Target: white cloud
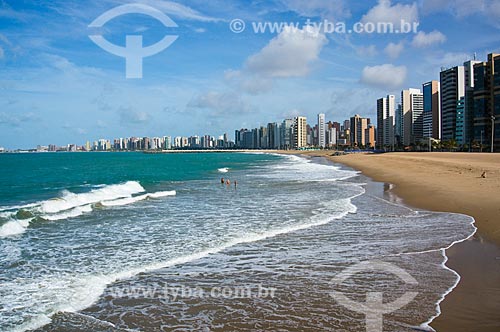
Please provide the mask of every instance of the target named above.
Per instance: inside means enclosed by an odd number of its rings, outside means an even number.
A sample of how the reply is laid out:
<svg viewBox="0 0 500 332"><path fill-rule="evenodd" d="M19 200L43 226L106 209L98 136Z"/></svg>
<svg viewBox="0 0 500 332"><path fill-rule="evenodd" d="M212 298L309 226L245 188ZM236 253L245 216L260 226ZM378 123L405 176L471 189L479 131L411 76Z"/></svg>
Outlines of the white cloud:
<svg viewBox="0 0 500 332"><path fill-rule="evenodd" d="M480 15L485 16L494 26L500 27L498 20L500 20L500 1L496 0L477 0L473 1L467 0L424 0L422 4L422 9L425 14L430 14L444 12L448 12L458 18L464 18L473 15Z"/></svg>
<svg viewBox="0 0 500 332"><path fill-rule="evenodd" d="M401 30L401 21L403 20L408 23L418 22L419 18L418 10L416 2L410 5L396 4L392 6L390 0L379 0L378 4L370 10L362 17L361 22L365 23L370 22L375 24L378 23L392 23L395 29Z"/></svg>
<svg viewBox="0 0 500 332"><path fill-rule="evenodd" d="M426 57L428 63L437 67L442 67L455 66L460 65L469 60L473 58L473 54L461 53L448 52L443 54L441 53L431 56Z"/></svg>
<svg viewBox="0 0 500 332"><path fill-rule="evenodd" d="M40 119L38 117L35 113L32 112L19 114L13 114L5 112L0 112L0 125L4 124L7 125L17 127L29 122L35 122Z"/></svg>
<svg viewBox="0 0 500 332"><path fill-rule="evenodd" d="M467 0L424 0L422 4L422 8L424 13L433 13L445 11L449 11L454 15L458 17L465 17L479 12L483 12L486 9L488 0L477 0L473 1Z"/></svg>
<svg viewBox="0 0 500 332"><path fill-rule="evenodd" d="M303 29L285 28L278 36L274 38L259 52L249 57L245 65L245 69L254 74L261 75L265 77L276 77L281 78L306 76L310 71L310 65L317 60L322 49L328 42L327 38L322 34L311 27L306 27Z"/></svg>
<svg viewBox="0 0 500 332"><path fill-rule="evenodd" d="M3 59L4 57L4 51L2 47L0 45L0 59Z"/></svg>
<svg viewBox="0 0 500 332"><path fill-rule="evenodd" d="M404 49L404 42L402 41L399 43L389 43L384 50L384 51L391 59L395 59L399 58L400 55Z"/></svg>
<svg viewBox="0 0 500 332"><path fill-rule="evenodd" d="M118 112L120 117L121 123L127 125L131 125L143 123L146 123L150 121L150 114L144 111L138 111L131 107L119 107Z"/></svg>
<svg viewBox="0 0 500 332"><path fill-rule="evenodd" d="M375 45L371 45L367 46L363 46L357 47L356 52L359 54L357 55L368 57L373 57L377 55L378 53L378 52Z"/></svg>
<svg viewBox="0 0 500 332"><path fill-rule="evenodd" d="M183 19L199 21L208 22L215 22L220 21L220 19L208 16L201 13L191 8L176 2L160 0L139 0L138 2L150 5L155 8L160 10L166 13Z"/></svg>
<svg viewBox="0 0 500 332"><path fill-rule="evenodd" d="M398 88L402 86L406 80L407 74L407 68L404 66L395 66L391 64L383 64L385 65L374 66L372 67L368 66L363 69L361 80L362 83L375 87L383 89L394 89Z"/></svg>
<svg viewBox="0 0 500 332"><path fill-rule="evenodd" d="M222 93L220 92L210 91L197 96L190 101L187 106L191 108L207 109L213 111L212 116L225 116L251 112L251 106L245 102L240 95L234 92L226 92Z"/></svg>
<svg viewBox="0 0 500 332"><path fill-rule="evenodd" d="M446 36L440 32L436 30L432 31L433 32L427 33L421 31L416 35L415 36L412 42L412 46L419 48L425 48L431 46L435 44L441 44L445 42L446 40Z"/></svg>
<svg viewBox="0 0 500 332"><path fill-rule="evenodd" d="M313 17L318 16L323 18L334 19L339 19L349 17L350 13L343 0L328 1L322 0L281 0L282 3L286 8L295 12L302 16L309 17Z"/></svg>

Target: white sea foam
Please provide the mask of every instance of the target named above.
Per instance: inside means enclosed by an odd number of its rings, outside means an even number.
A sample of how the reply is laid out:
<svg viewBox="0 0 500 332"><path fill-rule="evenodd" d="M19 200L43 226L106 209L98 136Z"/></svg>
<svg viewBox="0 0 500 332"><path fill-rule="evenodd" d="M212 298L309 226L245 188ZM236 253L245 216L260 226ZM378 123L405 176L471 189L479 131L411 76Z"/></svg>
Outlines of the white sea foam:
<svg viewBox="0 0 500 332"><path fill-rule="evenodd" d="M62 220L70 218L74 218L93 211L92 204L100 203L104 206L118 206L130 204L149 198L155 199L170 196L175 196L177 191L162 191L133 196L132 195L146 191L137 181L129 181L125 183L110 185L100 185L88 192L82 193L73 193L68 191L64 191L62 197L30 204L6 207L0 213L0 217L8 220L0 228L0 238L18 235L24 233L29 226L29 222L34 218L27 220L15 220L16 212L23 209L46 220L53 221Z"/></svg>
<svg viewBox="0 0 500 332"><path fill-rule="evenodd" d="M19 327L14 332L38 328L50 322L50 316L60 311L69 312L76 312L84 309L90 306L97 301L108 285L119 280L131 278L139 274L188 263L223 251L229 248L242 244L251 243L286 234L324 225L336 219L340 219L350 213L356 213L357 207L351 203L351 199L365 193L364 192L351 198L338 200L330 203L346 208L341 212L333 213L327 211L314 216L302 223L285 227L242 235L217 246L191 254L181 256L165 261L151 264L108 275L96 275L80 276L72 282L72 294L70 298L70 302L65 303L61 303L48 314L41 314ZM173 192L161 192L170 194Z"/></svg>
<svg viewBox="0 0 500 332"><path fill-rule="evenodd" d="M229 168L225 167L226 168L218 168L218 172L222 173L226 173L229 172Z"/></svg>
<svg viewBox="0 0 500 332"><path fill-rule="evenodd" d="M92 212L92 204L87 204L89 205L79 206L72 209L53 214L47 214L41 215L42 219L53 221L62 220L70 218L74 218L84 214L84 213L88 213Z"/></svg>
<svg viewBox="0 0 500 332"><path fill-rule="evenodd" d="M421 323L421 327L430 331L435 331L430 325L435 319L441 315L441 309L440 305L444 300L448 294L452 292L457 286L460 282L461 278L460 274L446 265L449 259L447 255L446 256L446 251L452 247L456 244L466 241L474 236L477 231L477 227L475 225L475 220L472 216L468 216L471 220L471 224L474 229L472 233L467 237L461 240L455 241L448 246L444 248L439 249L443 257L443 261L441 262L441 266L445 269L453 273L456 277L455 283L440 297L436 304L436 314L427 321L422 324Z"/></svg>
<svg viewBox="0 0 500 332"><path fill-rule="evenodd" d="M12 220L7 222L0 227L0 238L5 237L13 236L21 234L25 232L29 225L30 220L26 219L27 220Z"/></svg>
<svg viewBox="0 0 500 332"><path fill-rule="evenodd" d="M15 210L31 208L39 205L39 203L30 203L30 204L11 206L4 206L0 207L0 212L7 211L15 211Z"/></svg>
<svg viewBox="0 0 500 332"><path fill-rule="evenodd" d="M92 190L89 192L77 194L65 191L61 198L41 202L39 209L40 212L45 213L56 213L77 207L95 203L102 201L106 201L128 197L137 193L144 192L145 190L137 181L129 181L122 184L110 185L97 189Z"/></svg>
<svg viewBox="0 0 500 332"><path fill-rule="evenodd" d="M103 201L100 203L104 206L110 207L115 206L121 206L135 203L136 202L150 198L160 198L168 196L174 196L176 195L176 191L161 191L159 192L149 193L136 196L132 197L121 198L119 199L107 201Z"/></svg>

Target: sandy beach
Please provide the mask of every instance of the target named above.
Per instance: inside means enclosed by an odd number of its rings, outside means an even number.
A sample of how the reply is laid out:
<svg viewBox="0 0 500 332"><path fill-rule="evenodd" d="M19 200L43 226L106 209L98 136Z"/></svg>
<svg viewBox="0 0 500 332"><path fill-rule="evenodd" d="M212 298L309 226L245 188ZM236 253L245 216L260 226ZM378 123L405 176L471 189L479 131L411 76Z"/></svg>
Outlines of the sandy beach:
<svg viewBox="0 0 500 332"><path fill-rule="evenodd" d="M445 299L441 304L442 314L431 325L438 331L500 331L500 325L500 243L500 154L438 153L392 153L376 155L361 154L340 156L331 156L331 152L309 152L305 154L317 156L325 156L334 162L343 164L360 171L376 181L394 184L392 191L408 205L425 210L461 213L475 217L478 230L474 237L467 241L456 245L447 251L449 259L447 265L457 271L462 277L460 284Z"/></svg>

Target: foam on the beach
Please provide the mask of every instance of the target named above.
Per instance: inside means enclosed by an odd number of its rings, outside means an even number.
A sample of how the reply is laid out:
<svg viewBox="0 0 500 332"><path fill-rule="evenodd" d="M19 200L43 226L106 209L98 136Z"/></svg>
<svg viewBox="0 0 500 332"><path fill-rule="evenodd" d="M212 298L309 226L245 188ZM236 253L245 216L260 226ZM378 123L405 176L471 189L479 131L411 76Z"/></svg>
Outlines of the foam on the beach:
<svg viewBox="0 0 500 332"><path fill-rule="evenodd" d="M0 238L12 236L19 235L25 232L29 225L30 220L11 220L9 221L8 221L0 227Z"/></svg>
<svg viewBox="0 0 500 332"><path fill-rule="evenodd" d="M132 204L149 198L160 198L170 196L174 196L176 195L176 191L161 191L159 192L149 193L136 196L107 201L102 201L101 203L102 205L107 207L120 206Z"/></svg>
<svg viewBox="0 0 500 332"><path fill-rule="evenodd" d="M457 287L460 282L461 278L460 274L456 271L447 266L447 261L448 263L449 258L446 253L446 251L455 245L463 242L468 240L474 236L477 231L477 227L475 227L475 220L472 216L468 216L471 220L471 224L474 229L472 233L467 237L461 240L454 241L447 247L436 249L440 251L443 257L443 261L441 263L441 267L453 273L456 277L455 283L444 293L440 297L436 304L436 314L427 321L422 324L421 323L421 327L427 329L431 331L435 331L430 325L435 319L441 315L441 309L440 305L444 300L448 294L449 294Z"/></svg>
<svg viewBox="0 0 500 332"><path fill-rule="evenodd" d="M225 167L223 168L218 168L218 172L222 173L226 173L229 172L229 168Z"/></svg>
<svg viewBox="0 0 500 332"><path fill-rule="evenodd" d="M145 191L145 190L137 181L129 181L122 184L110 185L97 189L92 190L89 192L76 194L68 191L64 191L62 197L55 199L41 202L39 209L41 213L55 213L71 209L76 207L94 203L122 198Z"/></svg>
<svg viewBox="0 0 500 332"><path fill-rule="evenodd" d="M7 207L3 207L0 213L0 218L8 220L0 227L0 238L23 234L28 228L31 221L38 217L48 221L56 221L79 217L84 214L92 212L95 204L110 207L132 204L145 199L156 199L176 195L176 191L161 191L143 194L134 196L134 195L146 191L139 182L133 181L129 181L121 184L103 185L95 186L89 192L79 193L75 193L65 190L62 193L61 197L35 203Z"/></svg>
<svg viewBox="0 0 500 332"><path fill-rule="evenodd" d="M256 242L286 234L324 225L335 220L340 219L350 213L356 213L357 207L351 203L352 198L356 197L363 194L364 190L351 198L328 202L337 208L342 207L343 212L333 213L328 209L323 213L317 214L302 223L296 225L272 229L267 231L247 234L242 235L220 245L188 255L184 255L162 262L147 265L107 275L81 277L76 283L74 292L77 292L72 298L72 303L58 305L50 314L43 314L26 324L17 331L25 331L27 325L31 328L37 328L46 324L50 317L62 311L71 313L80 311L88 307L97 301L108 285L120 280L131 278L141 273L145 273L178 265L186 264L223 251L232 247L242 244ZM173 192L162 192L171 194Z"/></svg>

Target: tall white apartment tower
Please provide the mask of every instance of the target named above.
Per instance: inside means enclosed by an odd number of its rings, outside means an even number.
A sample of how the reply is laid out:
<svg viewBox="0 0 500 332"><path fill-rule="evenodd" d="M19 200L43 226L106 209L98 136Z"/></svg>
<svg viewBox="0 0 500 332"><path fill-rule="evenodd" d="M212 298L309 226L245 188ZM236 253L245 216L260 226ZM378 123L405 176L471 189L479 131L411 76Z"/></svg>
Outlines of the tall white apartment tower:
<svg viewBox="0 0 500 332"><path fill-rule="evenodd" d="M423 136L423 95L419 89L410 89L401 91L402 119L402 141L403 145L408 146L412 143L415 143L416 137L417 135L420 140Z"/></svg>
<svg viewBox="0 0 500 332"><path fill-rule="evenodd" d="M318 146L322 148L325 148L326 146L326 129L325 118L325 114L321 113L319 114L318 115Z"/></svg>
<svg viewBox="0 0 500 332"><path fill-rule="evenodd" d="M306 117L299 116L294 119L293 132L293 146L295 149L299 149L307 146L307 126Z"/></svg>

